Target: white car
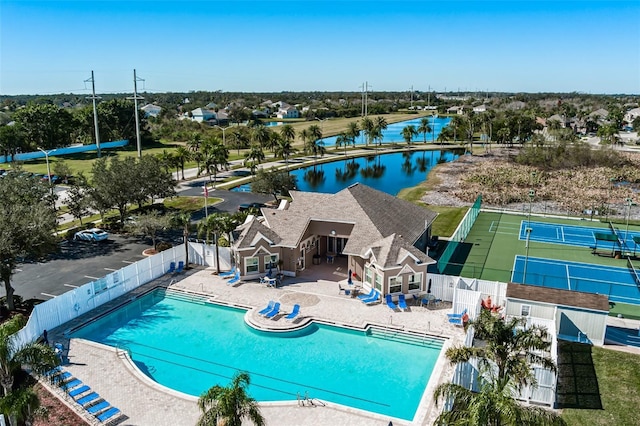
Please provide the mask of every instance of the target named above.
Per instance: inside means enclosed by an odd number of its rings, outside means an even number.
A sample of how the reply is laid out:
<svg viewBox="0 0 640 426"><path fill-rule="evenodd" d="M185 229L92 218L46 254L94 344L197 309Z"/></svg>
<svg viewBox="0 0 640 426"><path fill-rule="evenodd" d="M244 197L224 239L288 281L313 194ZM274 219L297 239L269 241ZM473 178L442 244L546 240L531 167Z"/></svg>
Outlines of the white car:
<svg viewBox="0 0 640 426"><path fill-rule="evenodd" d="M94 229L89 229L80 231L74 234L74 240L92 241L93 242L102 241L108 239L108 233L102 229L96 228L92 228Z"/></svg>

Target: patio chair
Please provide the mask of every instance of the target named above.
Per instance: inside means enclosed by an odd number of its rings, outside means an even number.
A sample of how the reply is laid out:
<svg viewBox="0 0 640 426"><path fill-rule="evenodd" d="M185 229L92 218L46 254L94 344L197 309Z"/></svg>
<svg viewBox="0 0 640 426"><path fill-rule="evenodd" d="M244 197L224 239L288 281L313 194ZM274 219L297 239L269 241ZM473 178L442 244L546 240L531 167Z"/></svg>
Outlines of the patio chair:
<svg viewBox="0 0 640 426"><path fill-rule="evenodd" d="M299 313L300 305L298 304L294 304L293 308L291 313L284 317L286 321L291 321L295 319L298 315Z"/></svg>
<svg viewBox="0 0 640 426"><path fill-rule="evenodd" d="M76 402L81 405L87 405L93 402L100 397L96 392L92 392L88 394L77 400Z"/></svg>
<svg viewBox="0 0 640 426"><path fill-rule="evenodd" d="M264 308L258 312L259 315L263 315L269 312L273 309L275 302L271 300L270 302L269 300L267 307Z"/></svg>
<svg viewBox="0 0 640 426"><path fill-rule="evenodd" d="M114 407L111 407L106 411L96 416L96 418L102 422L104 422L109 419L120 413L120 410Z"/></svg>
<svg viewBox="0 0 640 426"><path fill-rule="evenodd" d="M239 271L236 271L236 273L234 277L230 279L227 283L227 285L233 285L239 282L240 280L240 275Z"/></svg>
<svg viewBox="0 0 640 426"><path fill-rule="evenodd" d="M178 265L175 271L175 273L182 273L182 272L184 268L184 263L183 261L179 261Z"/></svg>
<svg viewBox="0 0 640 426"><path fill-rule="evenodd" d="M372 296L368 298L360 300L365 304L368 305L378 303L380 298L380 293L379 293L375 290L373 290L373 296Z"/></svg>
<svg viewBox="0 0 640 426"><path fill-rule="evenodd" d="M95 415L106 408L110 406L110 405L107 401L103 400L97 404L90 406L86 408L86 411L93 415Z"/></svg>
<svg viewBox="0 0 640 426"><path fill-rule="evenodd" d="M171 262L168 271L167 269L167 273L173 273L175 270L176 266L175 262Z"/></svg>
<svg viewBox="0 0 640 426"><path fill-rule="evenodd" d="M398 306L393 302L392 297L389 293L385 297L387 306L393 311L395 312L397 310Z"/></svg>
<svg viewBox="0 0 640 426"><path fill-rule="evenodd" d="M90 386L84 385L70 390L69 389L68 394L69 396L75 399L75 397L80 395L90 390Z"/></svg>
<svg viewBox="0 0 640 426"><path fill-rule="evenodd" d="M363 300L371 298L376 295L377 292L376 292L375 288L372 288L368 295L363 294L356 296L359 298L357 299Z"/></svg>
<svg viewBox="0 0 640 426"><path fill-rule="evenodd" d="M278 302L277 301L274 305L272 310L264 315L264 317L270 319L274 317L279 314L280 310L280 303Z"/></svg>
<svg viewBox="0 0 640 426"><path fill-rule="evenodd" d="M465 311L462 316L458 317L450 317L448 322L457 326L464 326L467 321L469 320L469 316Z"/></svg>
<svg viewBox="0 0 640 426"><path fill-rule="evenodd" d="M226 272L222 272L217 276L224 278L229 278L233 277L236 273L236 268L234 265L231 270Z"/></svg>
<svg viewBox="0 0 640 426"><path fill-rule="evenodd" d="M467 314L467 309L465 308L461 313L457 314L447 314L447 315L450 320L453 319L459 319L466 314Z"/></svg>
<svg viewBox="0 0 640 426"><path fill-rule="evenodd" d="M404 293L399 295L398 303L398 307L404 311L407 311L408 309Z"/></svg>

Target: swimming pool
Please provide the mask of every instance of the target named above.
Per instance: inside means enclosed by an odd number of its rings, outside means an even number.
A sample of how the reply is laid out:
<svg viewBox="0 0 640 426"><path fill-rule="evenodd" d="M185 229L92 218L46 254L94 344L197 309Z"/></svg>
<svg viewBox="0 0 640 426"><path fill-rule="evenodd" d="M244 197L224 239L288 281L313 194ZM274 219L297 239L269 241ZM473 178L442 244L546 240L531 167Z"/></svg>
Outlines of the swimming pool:
<svg viewBox="0 0 640 426"><path fill-rule="evenodd" d="M443 341L436 339L390 339L387 332L372 333L316 324L299 331L283 333L270 333L257 331L244 324L244 310L189 299L157 289L72 333L71 338L82 338L115 347L126 348L139 369L159 384L196 397L215 384L226 386L237 370L247 371L251 378L250 395L259 401L295 400L298 395L331 402L412 421L441 351Z"/></svg>

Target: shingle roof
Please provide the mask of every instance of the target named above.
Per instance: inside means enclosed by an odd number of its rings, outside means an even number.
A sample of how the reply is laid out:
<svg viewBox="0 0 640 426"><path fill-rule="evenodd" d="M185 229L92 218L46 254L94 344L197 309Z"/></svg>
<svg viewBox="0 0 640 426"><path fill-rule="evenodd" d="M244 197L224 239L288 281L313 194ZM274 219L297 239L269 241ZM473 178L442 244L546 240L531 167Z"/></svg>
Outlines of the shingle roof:
<svg viewBox="0 0 640 426"><path fill-rule="evenodd" d="M389 236L371 244L370 249L376 260L376 263L384 268L389 268L398 266L409 255L418 259L420 262L430 264L436 262L409 243L401 236L394 233Z"/></svg>
<svg viewBox="0 0 640 426"><path fill-rule="evenodd" d="M560 306L568 306L609 312L609 302L607 296L597 294L550 288L532 285L527 285L512 283L507 283L506 298L512 298L549 303Z"/></svg>
<svg viewBox="0 0 640 426"><path fill-rule="evenodd" d="M355 184L335 194L328 194L291 191L292 201L288 210L275 210L268 213L265 218L268 226L282 238L281 245L289 247L296 247L311 221L346 223L354 225L344 252L348 254L361 254L375 242L396 233L412 245L419 238L436 217L437 213L361 184Z"/></svg>
<svg viewBox="0 0 640 426"><path fill-rule="evenodd" d="M253 220L240 226L241 233L240 234L233 245L237 249L242 249L252 247L256 236L261 234L275 244L281 243L281 239L274 231L270 229L258 220L255 217Z"/></svg>

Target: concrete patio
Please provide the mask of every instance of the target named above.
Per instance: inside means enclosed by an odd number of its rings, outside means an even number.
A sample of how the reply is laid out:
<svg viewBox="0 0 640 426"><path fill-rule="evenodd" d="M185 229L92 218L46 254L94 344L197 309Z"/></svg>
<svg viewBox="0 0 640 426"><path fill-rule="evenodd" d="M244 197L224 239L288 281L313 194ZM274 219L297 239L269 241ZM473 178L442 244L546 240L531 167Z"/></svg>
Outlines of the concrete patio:
<svg viewBox="0 0 640 426"><path fill-rule="evenodd" d="M167 389L150 380L136 369L123 351L80 339L67 339L65 333L77 326L132 299L137 294L142 294L158 286L181 292L205 296L212 301L248 309L247 319L255 326L265 329L281 329L301 326L312 319L357 328L373 325L445 338L443 351L436 365L413 422L409 422L323 401L327 406L301 406L295 401L260 404L262 413L269 425L376 425L387 426L391 420L394 425L431 425L439 412L431 397L437 384L451 380L453 369L443 355L445 349L454 344L461 344L464 337L462 329L449 324L446 315L450 310L450 304L445 302L437 306L424 307L419 304L414 307L410 296L408 312L392 312L384 303L368 306L339 290L339 284L346 288L348 271L346 259L338 258L335 262L309 266L296 277L285 277L276 289L254 281L228 285L226 280L218 276L213 268L196 267L180 275L167 275L136 290L50 332L50 341L62 342L68 350L64 368L88 385L124 414L118 423L124 425L195 425L200 413L196 404L197 398ZM282 313L269 320L255 314L271 300L280 302ZM283 318L297 302L300 306L300 314L295 321L287 322ZM67 397L67 402L73 406L74 402Z"/></svg>

